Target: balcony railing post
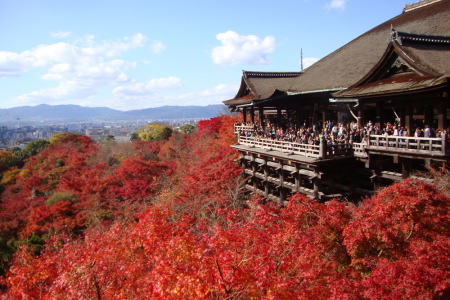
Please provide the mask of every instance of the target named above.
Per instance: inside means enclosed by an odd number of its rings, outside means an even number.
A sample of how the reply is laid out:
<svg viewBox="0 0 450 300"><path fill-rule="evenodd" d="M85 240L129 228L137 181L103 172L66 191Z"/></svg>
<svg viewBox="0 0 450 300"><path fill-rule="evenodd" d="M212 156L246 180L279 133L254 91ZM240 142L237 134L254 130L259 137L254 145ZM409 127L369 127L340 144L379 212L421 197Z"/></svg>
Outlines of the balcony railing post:
<svg viewBox="0 0 450 300"><path fill-rule="evenodd" d="M326 158L327 156L327 145L325 137L323 135L321 136L320 137L320 143L319 154L319 158Z"/></svg>
<svg viewBox="0 0 450 300"><path fill-rule="evenodd" d="M441 150L442 148L442 153L444 156L447 152L447 133L443 133L445 134L442 134L442 145Z"/></svg>

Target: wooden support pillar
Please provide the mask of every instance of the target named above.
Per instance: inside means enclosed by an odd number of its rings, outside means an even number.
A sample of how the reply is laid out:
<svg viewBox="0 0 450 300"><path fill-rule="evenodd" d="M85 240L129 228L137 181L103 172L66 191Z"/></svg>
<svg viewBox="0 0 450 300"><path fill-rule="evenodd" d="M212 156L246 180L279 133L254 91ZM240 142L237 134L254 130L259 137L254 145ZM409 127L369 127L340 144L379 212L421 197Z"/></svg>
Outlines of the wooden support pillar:
<svg viewBox="0 0 450 300"><path fill-rule="evenodd" d="M447 100L445 97L438 106L438 128L442 130L446 129L447 127Z"/></svg>
<svg viewBox="0 0 450 300"><path fill-rule="evenodd" d="M245 157L242 153L240 156L240 160L241 166L244 170L246 167L246 162Z"/></svg>
<svg viewBox="0 0 450 300"><path fill-rule="evenodd" d="M302 111L300 110L296 110L296 126L297 130L299 128L303 125L302 121L303 121L302 115Z"/></svg>
<svg viewBox="0 0 450 300"><path fill-rule="evenodd" d="M382 104L381 102L377 102L376 105L376 123L379 123L380 127L383 127L384 120L383 113Z"/></svg>
<svg viewBox="0 0 450 300"><path fill-rule="evenodd" d="M263 129L264 131L265 127L264 115L264 111L263 107L259 107L259 117L260 125Z"/></svg>
<svg viewBox="0 0 450 300"><path fill-rule="evenodd" d="M305 115L305 111L303 107L300 111L299 118L299 122L300 126L302 126L306 123L305 122L307 123L308 121L306 116Z"/></svg>
<svg viewBox="0 0 450 300"><path fill-rule="evenodd" d="M314 114L314 104L310 102L308 105L308 113L307 118L308 116L307 122L308 126L313 126L311 125L315 122L314 117L315 117Z"/></svg>
<svg viewBox="0 0 450 300"><path fill-rule="evenodd" d="M281 168L279 170L280 188L280 206L283 206L286 198L286 193L284 185L284 176L283 163L284 162L280 161L280 166Z"/></svg>
<svg viewBox="0 0 450 300"><path fill-rule="evenodd" d="M299 168L297 164L295 164L295 171L294 175L295 183L295 191L298 192L299 192L301 185L301 178L299 172Z"/></svg>
<svg viewBox="0 0 450 300"><path fill-rule="evenodd" d="M412 119L413 119L412 108L410 104L409 104L405 107L404 124L404 128L407 130L408 136L413 136Z"/></svg>
<svg viewBox="0 0 450 300"><path fill-rule="evenodd" d="M332 193L336 193L336 183L335 185L336 180L335 176L333 176L329 179L329 183Z"/></svg>
<svg viewBox="0 0 450 300"><path fill-rule="evenodd" d="M364 115L364 103L359 102L358 109L358 113L357 126L359 127L363 127L364 122L365 124Z"/></svg>
<svg viewBox="0 0 450 300"><path fill-rule="evenodd" d="M280 200L279 204L280 206L284 206L284 202L286 201L286 193L285 189L281 189L280 194Z"/></svg>
<svg viewBox="0 0 450 300"><path fill-rule="evenodd" d="M350 192L353 196L355 193L358 182L358 176L356 176L354 172L353 172L349 175L351 179L350 184Z"/></svg>
<svg viewBox="0 0 450 300"><path fill-rule="evenodd" d="M428 126L433 127L434 119L434 117L433 106L426 106L424 109L424 121L425 125L430 125Z"/></svg>
<svg viewBox="0 0 450 300"><path fill-rule="evenodd" d="M277 118L278 126L281 126L282 124L282 116L281 109L279 108L277 108Z"/></svg>
<svg viewBox="0 0 450 300"><path fill-rule="evenodd" d="M247 108L245 107L243 107L243 122L246 123L247 121Z"/></svg>
<svg viewBox="0 0 450 300"><path fill-rule="evenodd" d="M402 158L401 160L402 168L402 179L406 179L406 178L410 177L412 167L411 164L411 160L406 158Z"/></svg>
<svg viewBox="0 0 450 300"><path fill-rule="evenodd" d="M326 122L327 124L326 120L327 122L326 117L326 111L323 111L322 114L321 126L322 130L326 128Z"/></svg>
<svg viewBox="0 0 450 300"><path fill-rule="evenodd" d="M324 135L320 136L319 154L319 158L321 159L325 159L327 156L327 143L325 137L326 136L322 136Z"/></svg>
<svg viewBox="0 0 450 300"><path fill-rule="evenodd" d="M267 164L267 158L264 158L264 164L263 168L264 172L264 197L267 198L268 198L269 192L269 181L268 183L269 172Z"/></svg>
<svg viewBox="0 0 450 300"><path fill-rule="evenodd" d="M255 120L255 114L254 107L251 107L250 110L251 123L254 124Z"/></svg>
<svg viewBox="0 0 450 300"><path fill-rule="evenodd" d="M319 199L319 194L321 191L321 183L320 174L317 169L316 167L315 170L315 175L313 179L314 191L314 197L315 199Z"/></svg>
<svg viewBox="0 0 450 300"><path fill-rule="evenodd" d="M379 166L378 165L374 165L372 170L372 174L371 178L373 185L373 189L374 191L378 191L381 187L381 181L380 183L381 175L381 170Z"/></svg>
<svg viewBox="0 0 450 300"><path fill-rule="evenodd" d="M400 120L399 124L401 127L405 127L405 118L406 110L404 106L403 105L400 109L399 116Z"/></svg>
<svg viewBox="0 0 450 300"><path fill-rule="evenodd" d="M442 134L441 140L442 138L442 152L443 154L447 154L448 140L449 137L447 133L443 134Z"/></svg>
<svg viewBox="0 0 450 300"><path fill-rule="evenodd" d="M246 161L244 155L241 153L239 157L239 161L241 168L242 166L241 178L244 179L246 178L246 172L245 174L246 165Z"/></svg>
<svg viewBox="0 0 450 300"><path fill-rule="evenodd" d="M256 170L257 164L255 160L255 154L252 154L251 162L252 172L252 179L253 189L256 193L257 187L257 183Z"/></svg>

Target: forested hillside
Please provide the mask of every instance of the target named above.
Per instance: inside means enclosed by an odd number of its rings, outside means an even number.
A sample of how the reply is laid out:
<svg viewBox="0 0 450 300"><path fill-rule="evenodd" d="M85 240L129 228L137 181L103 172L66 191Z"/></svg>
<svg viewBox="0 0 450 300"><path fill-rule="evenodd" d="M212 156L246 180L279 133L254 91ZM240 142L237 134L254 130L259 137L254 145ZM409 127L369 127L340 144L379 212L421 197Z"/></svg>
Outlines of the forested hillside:
<svg viewBox="0 0 450 300"><path fill-rule="evenodd" d="M198 123L198 131L191 134L175 133L167 140L144 142L117 143L113 141L95 143L87 137L70 134L60 134L47 141L34 144L20 153L0 152L1 183L0 214L0 296L5 299L434 299L449 298L450 231L448 185L428 185L411 179L389 187L356 205L343 201L317 202L295 194L284 208L244 193L238 154L229 146L235 142L233 128L236 118L222 116Z"/></svg>

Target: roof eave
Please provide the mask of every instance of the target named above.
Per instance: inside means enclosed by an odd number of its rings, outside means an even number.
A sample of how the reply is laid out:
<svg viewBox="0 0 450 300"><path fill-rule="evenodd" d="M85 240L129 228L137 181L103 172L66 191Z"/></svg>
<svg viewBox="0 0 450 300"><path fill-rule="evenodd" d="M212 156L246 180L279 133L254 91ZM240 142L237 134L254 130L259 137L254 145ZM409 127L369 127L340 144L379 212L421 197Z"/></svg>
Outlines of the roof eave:
<svg viewBox="0 0 450 300"><path fill-rule="evenodd" d="M345 90L338 92L332 94L332 96L338 99L347 99L351 98L352 99L356 98L360 99L376 97L391 96L403 94L407 94L414 93L421 90L424 92L433 90L441 88L446 86L449 81L448 77L443 76L434 80L432 84L424 85L416 85L418 86L402 89L378 91L380 92L365 93L351 92L351 89Z"/></svg>

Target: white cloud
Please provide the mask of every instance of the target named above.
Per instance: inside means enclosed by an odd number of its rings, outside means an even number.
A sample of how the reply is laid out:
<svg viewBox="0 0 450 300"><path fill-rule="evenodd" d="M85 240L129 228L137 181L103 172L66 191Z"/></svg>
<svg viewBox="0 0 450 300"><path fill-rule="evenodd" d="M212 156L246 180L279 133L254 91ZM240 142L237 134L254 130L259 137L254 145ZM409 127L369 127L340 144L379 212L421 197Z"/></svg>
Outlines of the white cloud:
<svg viewBox="0 0 450 300"><path fill-rule="evenodd" d="M38 90L20 96L13 100L14 104L19 106L24 105L37 105L42 103L51 104L61 104L70 102L72 100L76 100L92 96L96 94L97 90L93 86L89 84L84 85L79 85L79 82L66 81L61 83L56 87Z"/></svg>
<svg viewBox="0 0 450 300"><path fill-rule="evenodd" d="M58 32L52 32L51 35L52 37L57 38L66 38L70 36L72 34L69 32L60 31Z"/></svg>
<svg viewBox="0 0 450 300"><path fill-rule="evenodd" d="M187 93L179 96L177 98L178 105L185 105L187 102L190 105L198 105L221 104L222 101L230 99L234 97L240 85L232 85L220 84L208 89L203 91L191 93Z"/></svg>
<svg viewBox="0 0 450 300"><path fill-rule="evenodd" d="M58 86L39 90L24 94L13 100L16 105L34 105L42 103L53 104L59 104L90 97L97 95L105 87L124 83L130 80L128 76L124 71L134 66L133 63L129 63L122 60L113 60L105 62L98 62L94 65L89 65L90 59L80 59L79 64L70 64L66 63L56 64L49 68L48 72L42 76L43 80L56 81Z"/></svg>
<svg viewBox="0 0 450 300"><path fill-rule="evenodd" d="M112 93L115 97L122 98L140 96L145 96L152 95L159 91L179 89L182 85L180 78L176 77L168 77L166 78L162 78L152 79L145 83L137 83L125 86L120 86L115 88Z"/></svg>
<svg viewBox="0 0 450 300"><path fill-rule="evenodd" d="M327 4L326 3L326 8L329 12L331 10L344 11L346 7L348 0L333 0Z"/></svg>
<svg viewBox="0 0 450 300"><path fill-rule="evenodd" d="M250 35L244 36L232 31L229 31L217 34L216 38L223 44L212 49L212 56L214 63L234 66L240 64L258 65L267 64L268 61L266 56L274 51L275 47L275 38L272 36L268 36L261 40L260 38L254 35Z"/></svg>
<svg viewBox="0 0 450 300"><path fill-rule="evenodd" d="M158 54L162 52L166 49L166 47L163 43L159 41L155 41L152 45L152 49L155 54Z"/></svg>
<svg viewBox="0 0 450 300"><path fill-rule="evenodd" d="M183 86L181 79L173 76L169 77L152 79L146 82L137 82L130 78L128 72L138 66L136 62L123 60L120 54L145 45L147 38L140 33L132 36L112 41L102 41L93 35L72 43L62 42L39 45L31 49L21 52L12 52L0 51L0 77L22 76L30 72L30 77L40 73L39 79L47 81L44 88L22 94L11 100L11 106L34 105L45 103L54 105L58 104L75 103L90 106L108 106L114 108L126 110L167 105L197 105L220 104L223 100L233 98L239 86L235 86L221 84L203 91L181 94ZM104 99L107 94L111 95L108 101ZM258 42L263 45L263 40Z"/></svg>
<svg viewBox="0 0 450 300"><path fill-rule="evenodd" d="M144 45L146 37L140 33L124 38L118 41L104 41L97 44L93 36L87 38L82 46L74 45L63 42L47 45L40 45L32 49L19 53L0 51L0 77L20 76L35 68L41 68L46 71L40 78L49 81L55 81L57 85L51 88L42 89L21 95L12 101L17 105L28 105L44 103L54 104L66 103L72 99L77 100L98 94L106 87L125 83L130 81L127 71L136 67L136 63L125 61L121 59L112 59L112 56L117 56L121 53Z"/></svg>
<svg viewBox="0 0 450 300"><path fill-rule="evenodd" d="M123 52L127 51L131 49L143 47L146 41L147 41L147 37L140 33L138 33L130 37L126 37L118 41L105 41L100 44L95 44L95 36L88 36L85 42L89 45L88 50L96 54L100 54L105 55L108 57L118 56Z"/></svg>
<svg viewBox="0 0 450 300"><path fill-rule="evenodd" d="M135 84L115 89L114 96L107 105L119 109L127 110L170 105L177 105L181 106L188 105L199 105L222 104L222 101L233 98L240 85L230 85L220 84L209 89L198 92L192 92L179 95L170 95L159 93L165 91L178 90L180 86L177 79L172 77L151 80L145 84Z"/></svg>
<svg viewBox="0 0 450 300"><path fill-rule="evenodd" d="M30 69L33 64L34 60L32 57L26 56L21 55L13 52L0 51L0 77L20 76L26 73Z"/></svg>
<svg viewBox="0 0 450 300"><path fill-rule="evenodd" d="M307 68L315 63L320 59L318 58L303 58L303 67L306 68Z"/></svg>

